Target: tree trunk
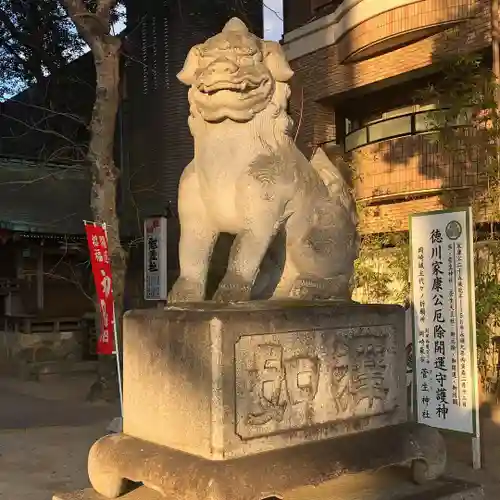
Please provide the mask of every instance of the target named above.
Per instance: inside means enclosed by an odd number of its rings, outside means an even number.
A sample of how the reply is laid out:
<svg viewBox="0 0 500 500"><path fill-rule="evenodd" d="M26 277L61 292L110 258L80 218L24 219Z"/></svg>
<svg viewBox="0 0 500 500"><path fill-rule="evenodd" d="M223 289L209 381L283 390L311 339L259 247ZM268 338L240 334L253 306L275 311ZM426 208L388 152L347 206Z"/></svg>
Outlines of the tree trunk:
<svg viewBox="0 0 500 500"><path fill-rule="evenodd" d="M115 305L115 318L119 335L118 349L121 345L121 331L124 303L123 305L127 262L127 255L120 242L119 223L116 206L119 172L114 161L114 142L117 114L120 101L120 75L119 70L121 42L119 38L108 35L99 41L99 50L93 50L95 60L96 78L96 95L90 127L91 138L89 144L88 157L91 167L92 182L91 207L95 220L106 224L111 264ZM117 395L116 364L114 356L100 356L98 380L91 389L91 398L115 399Z"/></svg>
<svg viewBox="0 0 500 500"><path fill-rule="evenodd" d="M119 335L117 349L121 348L121 333L127 259L127 254L121 244L119 230L119 220L116 207L117 191L119 172L114 161L114 144L117 114L120 102L120 55L121 39L111 34L111 12L117 0L98 0L93 11L88 10L84 0L61 0L79 33L89 46L93 55L96 74L96 92L90 127L90 140L88 154L92 179L91 207L95 221L106 224L108 239L109 255L111 262L115 311L115 319ZM114 356L101 356L99 362L99 376L97 382L91 387L89 399L105 398L114 400L118 394L118 387L116 377L116 366ZM96 312L100 315L99 309L96 302Z"/></svg>

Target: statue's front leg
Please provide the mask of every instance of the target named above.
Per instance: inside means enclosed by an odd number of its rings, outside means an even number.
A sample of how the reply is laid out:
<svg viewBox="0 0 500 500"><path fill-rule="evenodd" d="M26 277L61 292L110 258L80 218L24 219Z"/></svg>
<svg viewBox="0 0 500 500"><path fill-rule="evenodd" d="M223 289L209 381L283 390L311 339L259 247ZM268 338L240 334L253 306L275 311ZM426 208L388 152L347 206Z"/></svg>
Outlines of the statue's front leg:
<svg viewBox="0 0 500 500"><path fill-rule="evenodd" d="M205 299L206 282L210 258L217 236L217 232L208 230L206 226L199 228L200 217L196 220L188 220L182 223L180 242L179 247L180 275L173 286L168 296L168 303L179 302L199 302Z"/></svg>
<svg viewBox="0 0 500 500"><path fill-rule="evenodd" d="M179 191L179 214L181 229L179 248L180 275L169 294L167 302L196 302L205 300L206 280L212 251L218 236L218 232L211 221L203 202L194 168L190 164L182 175Z"/></svg>
<svg viewBox="0 0 500 500"><path fill-rule="evenodd" d="M250 300L251 290L256 277L259 270L260 264L274 235L271 227L270 231L261 231L256 232L250 229L238 234L235 239L231 251L227 271L218 288L214 296L214 300L221 302L228 302L245 301Z"/></svg>
<svg viewBox="0 0 500 500"><path fill-rule="evenodd" d="M242 196L239 201L244 207L244 218L247 222L245 229L237 235L232 246L228 263L227 271L214 296L214 300L221 302L250 301L251 290L259 270L263 258L279 227L278 222L281 213L279 203L260 199L260 193L256 188L253 193L249 188L247 197Z"/></svg>

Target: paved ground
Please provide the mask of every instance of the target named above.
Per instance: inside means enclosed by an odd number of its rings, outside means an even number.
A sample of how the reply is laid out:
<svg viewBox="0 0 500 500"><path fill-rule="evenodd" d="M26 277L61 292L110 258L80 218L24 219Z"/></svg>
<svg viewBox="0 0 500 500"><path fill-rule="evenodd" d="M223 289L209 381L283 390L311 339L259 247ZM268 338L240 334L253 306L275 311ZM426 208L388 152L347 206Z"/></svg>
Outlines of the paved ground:
<svg viewBox="0 0 500 500"><path fill-rule="evenodd" d="M95 440L106 433L106 427L112 418L118 415L118 408L110 405L84 403L85 394L89 386L89 380L72 378L61 381L34 383L0 380L0 500L51 500L53 492L67 491L87 487L86 463L88 450ZM483 440L485 444L485 470L472 472L470 440L451 436L447 437L450 462L449 473L466 480L483 483L488 500L497 500L500 490L500 429L490 420L483 423Z"/></svg>
<svg viewBox="0 0 500 500"><path fill-rule="evenodd" d="M85 402L85 396L91 382L88 378L81 377L40 383L0 379L0 500L51 500L53 492L86 487L88 483L86 472L87 453L94 441L106 433L106 427L112 418L119 415L119 408L106 404L93 404Z"/></svg>
<svg viewBox="0 0 500 500"><path fill-rule="evenodd" d="M472 462L471 440L466 438L460 437L447 436L449 463L449 469L450 473L458 477L479 483L484 486L486 500L497 500L500 496L500 429L497 424L488 419L483 419L482 425L483 469L478 471L472 470L471 462Z"/></svg>
<svg viewBox="0 0 500 500"><path fill-rule="evenodd" d="M114 408L104 403L88 403L84 401L92 380L87 376L69 378L68 380L56 379L42 383L36 382L26 382L0 378L0 429L21 429L51 426L76 426L87 425L109 419L110 415L117 416L118 407Z"/></svg>
<svg viewBox="0 0 500 500"><path fill-rule="evenodd" d="M88 480L86 474L87 453L90 447L96 439L104 434L106 421L99 425L72 427L61 427L33 428L28 430L7 431L0 433L0 498L7 500L51 500L54 493L60 491L70 491L75 489L88 487Z"/></svg>

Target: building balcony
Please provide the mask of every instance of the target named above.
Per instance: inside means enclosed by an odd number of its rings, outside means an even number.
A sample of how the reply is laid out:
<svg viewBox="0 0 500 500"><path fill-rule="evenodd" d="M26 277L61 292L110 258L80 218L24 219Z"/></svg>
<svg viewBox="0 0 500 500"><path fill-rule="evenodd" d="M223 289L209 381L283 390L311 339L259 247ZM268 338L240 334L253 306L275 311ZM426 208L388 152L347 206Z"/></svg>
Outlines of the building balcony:
<svg viewBox="0 0 500 500"><path fill-rule="evenodd" d="M339 62L344 63L361 61L399 48L431 36L472 18L487 14L487 1L454 0L453 2L444 2L436 0L347 0L342 1L312 0L308 22L293 21L290 25L299 27L284 34L285 50L290 60L297 59L329 46L337 45ZM295 16L305 17L304 7L297 10ZM294 9L289 6L290 17L294 16ZM297 0L287 0L291 3Z"/></svg>
<svg viewBox="0 0 500 500"><path fill-rule="evenodd" d="M367 145L373 144L390 139L429 132L436 129L436 124L439 120L439 116L440 111L431 106L419 107L418 111L413 111L406 113L402 113L398 110L392 117L390 113L385 114L386 116L380 119L372 121L364 126L358 127L351 132L345 135L344 142L345 152L347 153ZM415 106L408 106L408 108L415 108Z"/></svg>
<svg viewBox="0 0 500 500"><path fill-rule="evenodd" d="M317 10L311 9L311 2L299 2L295 0L285 0L285 18L294 15L303 20L287 24L295 27L284 34L284 49L296 76L292 80L292 108L296 118L301 117L300 141L305 144L323 143L339 136L331 123L327 125L328 113L336 114L351 105L358 106L360 101L369 108L379 104L374 94L385 91L392 93L383 100L391 101L400 87L412 84L418 80L432 79L439 75L443 59L474 53L491 54L491 2L487 0L454 0L450 2L439 0L345 0L341 3L313 0ZM409 92L398 97L409 97ZM326 13L332 7L332 12Z"/></svg>
<svg viewBox="0 0 500 500"><path fill-rule="evenodd" d="M357 199L368 204L374 204L452 190L460 190L476 186L482 177L478 157L471 158L470 151L458 150L452 154L445 150L437 136L437 115L443 111L432 109L423 110L374 121L346 135L344 142L345 152L350 156L355 174L355 186ZM466 133L474 133L474 129L466 127ZM456 125L464 127L464 123Z"/></svg>
<svg viewBox="0 0 500 500"><path fill-rule="evenodd" d="M469 205L485 184L487 176L480 151L473 152L469 146L457 147L453 153L445 149L438 139L436 114L443 112L433 108L373 121L347 134L344 140L345 157L349 160L353 171L353 183L356 197L362 213L360 229L364 233L408 230L408 216L416 212L441 209L462 204ZM476 130L463 124L456 124L462 128L465 136L470 138ZM485 207L482 217L486 220L489 209Z"/></svg>

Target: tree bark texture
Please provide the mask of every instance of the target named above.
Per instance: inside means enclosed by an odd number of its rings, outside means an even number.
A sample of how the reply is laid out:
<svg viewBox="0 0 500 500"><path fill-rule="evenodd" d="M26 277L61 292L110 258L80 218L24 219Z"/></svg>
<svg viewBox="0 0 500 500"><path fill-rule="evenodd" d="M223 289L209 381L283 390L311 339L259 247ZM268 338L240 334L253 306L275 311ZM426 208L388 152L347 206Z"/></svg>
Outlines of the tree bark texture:
<svg viewBox="0 0 500 500"><path fill-rule="evenodd" d="M95 59L96 73L96 95L90 128L91 136L88 155L92 171L92 183L91 208L96 221L106 223L108 237L109 253L111 261L115 307L115 319L117 323L120 340L127 259L126 253L121 244L119 230L119 220L116 207L119 172L113 158L116 117L120 100L119 85L119 59L120 41L115 37L110 37L110 41L103 43L99 53L100 57ZM110 375L115 371L114 359L105 356L100 363L100 378L101 392L115 393L116 389L115 377Z"/></svg>
<svg viewBox="0 0 500 500"><path fill-rule="evenodd" d="M120 173L114 161L114 143L117 115L120 102L120 59L121 39L110 34L110 11L116 0L99 0L96 13L90 13L80 0L62 0L78 31L90 47L93 55L96 73L96 93L90 126L90 141L87 155L91 170L92 187L90 204L96 222L105 223L107 228L109 253L112 271L113 289L115 304L115 317L119 334L118 347L121 351L121 332L124 304L125 279L127 264L127 254L121 243L119 231L119 219L116 206L118 181ZM89 398L94 399L99 398L114 399L118 394L116 376L116 366L114 356L101 356L99 364L99 380L92 386ZM96 303L96 308L99 314L99 308Z"/></svg>

